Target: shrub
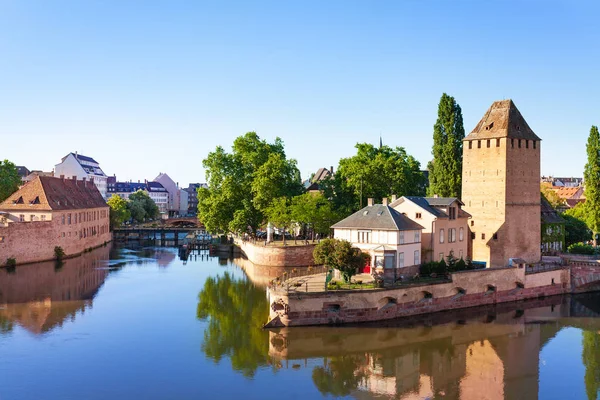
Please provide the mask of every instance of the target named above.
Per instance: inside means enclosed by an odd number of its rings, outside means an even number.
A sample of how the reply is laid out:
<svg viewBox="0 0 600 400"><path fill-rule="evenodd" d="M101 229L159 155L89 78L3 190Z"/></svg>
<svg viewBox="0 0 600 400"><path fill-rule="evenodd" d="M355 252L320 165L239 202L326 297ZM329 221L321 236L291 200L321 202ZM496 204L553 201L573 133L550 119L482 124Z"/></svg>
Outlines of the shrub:
<svg viewBox="0 0 600 400"><path fill-rule="evenodd" d="M14 258L7 258L5 265L7 267L11 268L16 266L16 259Z"/></svg>
<svg viewBox="0 0 600 400"><path fill-rule="evenodd" d="M65 254L64 250L59 246L55 246L54 250L54 254L57 261L61 261L64 258Z"/></svg>
<svg viewBox="0 0 600 400"><path fill-rule="evenodd" d="M454 266L454 270L456 271L460 271L468 269L467 268L467 264L462 257L459 261L458 260Z"/></svg>
<svg viewBox="0 0 600 400"><path fill-rule="evenodd" d="M593 246L581 243L573 243L575 244L571 244L568 248L567 251L572 254L591 255L597 254L597 249Z"/></svg>

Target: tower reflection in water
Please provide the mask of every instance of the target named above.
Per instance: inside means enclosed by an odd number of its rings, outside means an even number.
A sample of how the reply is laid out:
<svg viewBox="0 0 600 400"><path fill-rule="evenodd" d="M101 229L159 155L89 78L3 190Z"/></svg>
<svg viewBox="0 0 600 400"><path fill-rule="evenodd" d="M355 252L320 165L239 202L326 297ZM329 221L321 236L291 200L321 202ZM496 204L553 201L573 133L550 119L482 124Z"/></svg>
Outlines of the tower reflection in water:
<svg viewBox="0 0 600 400"><path fill-rule="evenodd" d="M83 314L88 309L92 307L92 299L103 284L109 272L108 261L111 247L105 246L83 254L78 257L66 260L59 264L52 261L18 266L12 269L0 269L0 334L10 332L16 323L33 334L43 334L63 325L66 320L72 320L79 314Z"/></svg>
<svg viewBox="0 0 600 400"><path fill-rule="evenodd" d="M313 381L321 394L362 398L420 399L424 398L479 399L537 399L539 391L539 357L541 349L563 328L572 326L596 333L600 327L599 295L575 297L551 298L518 304L516 311L514 303L446 313L409 321L358 327L314 327L274 330L270 332L269 355L285 368L311 368Z"/></svg>

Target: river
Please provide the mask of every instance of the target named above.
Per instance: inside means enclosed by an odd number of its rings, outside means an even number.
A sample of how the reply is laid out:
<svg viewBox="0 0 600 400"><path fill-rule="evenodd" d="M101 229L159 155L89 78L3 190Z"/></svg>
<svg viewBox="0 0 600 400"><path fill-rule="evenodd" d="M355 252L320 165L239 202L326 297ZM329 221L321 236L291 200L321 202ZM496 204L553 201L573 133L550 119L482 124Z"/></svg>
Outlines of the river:
<svg viewBox="0 0 600 400"><path fill-rule="evenodd" d="M308 327L268 331L260 329L269 314L264 284L269 278L266 271L243 261L208 256L206 252L192 255L186 262L179 259L176 248L160 247L111 248L107 246L57 265L51 262L0 270L0 399L307 399L332 397L363 399L600 399L600 294L546 298L532 301L439 314L423 318L349 327Z"/></svg>

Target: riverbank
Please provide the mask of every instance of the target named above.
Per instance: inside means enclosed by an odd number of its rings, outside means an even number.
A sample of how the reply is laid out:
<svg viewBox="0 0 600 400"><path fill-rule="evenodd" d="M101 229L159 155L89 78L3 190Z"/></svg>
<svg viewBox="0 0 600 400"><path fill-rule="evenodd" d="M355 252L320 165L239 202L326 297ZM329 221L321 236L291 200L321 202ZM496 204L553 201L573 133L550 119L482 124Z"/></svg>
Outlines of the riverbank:
<svg viewBox="0 0 600 400"><path fill-rule="evenodd" d="M410 284L392 288L364 290L326 291L301 293L269 288L270 313L269 320L265 327L349 324L383 320L434 313L442 311L537 298L570 293L577 293L600 290L600 264L594 263L576 265L556 268L552 270L527 273L525 268L494 268L470 271L463 271L450 274L450 281L435 283Z"/></svg>

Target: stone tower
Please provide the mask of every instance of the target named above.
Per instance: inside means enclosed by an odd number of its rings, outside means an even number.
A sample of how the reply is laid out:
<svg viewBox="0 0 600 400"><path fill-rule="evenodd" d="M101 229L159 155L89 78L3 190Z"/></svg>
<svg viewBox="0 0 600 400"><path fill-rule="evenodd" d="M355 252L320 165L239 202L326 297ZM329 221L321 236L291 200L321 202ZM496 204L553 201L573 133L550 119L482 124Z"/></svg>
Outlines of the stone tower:
<svg viewBox="0 0 600 400"><path fill-rule="evenodd" d="M487 267L498 267L508 265L511 258L520 258L529 263L536 263L541 259L540 184L540 154L541 140L531 129L511 100L495 101L474 129L463 141L463 159L462 200L465 204L464 209L473 216L469 223L472 234L472 260L486 262Z"/></svg>

